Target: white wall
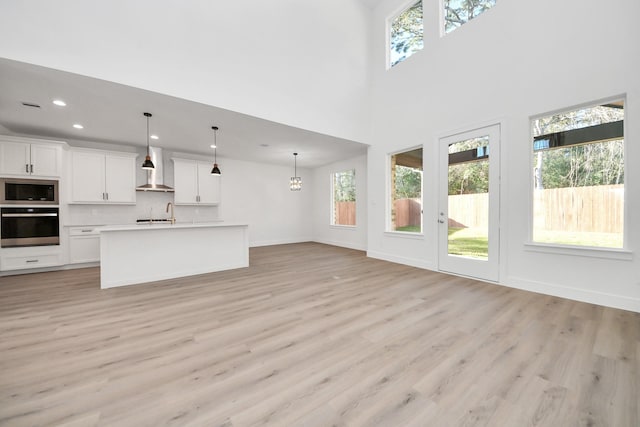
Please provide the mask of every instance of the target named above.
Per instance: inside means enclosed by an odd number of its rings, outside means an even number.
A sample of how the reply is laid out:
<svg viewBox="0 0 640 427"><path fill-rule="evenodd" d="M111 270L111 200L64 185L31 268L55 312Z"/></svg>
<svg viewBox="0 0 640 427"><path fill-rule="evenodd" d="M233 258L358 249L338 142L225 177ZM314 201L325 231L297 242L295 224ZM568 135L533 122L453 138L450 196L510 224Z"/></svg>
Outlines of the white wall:
<svg viewBox="0 0 640 427"><path fill-rule="evenodd" d="M373 256L437 270L436 216L437 212L437 136L485 122L502 121L504 134L501 149L501 284L640 311L640 223L640 143L640 56L638 52L640 3L634 0L567 0L563 1L543 0L532 2L501 1L491 10L443 38L438 35L438 0L425 0L425 48L390 71L385 70L385 18L403 2L386 0L374 12L372 122L372 137L368 160L369 214L368 253ZM529 251L526 245L529 234L530 142L529 117L622 94L627 95L625 128L626 152L627 249L634 253L623 259L592 258L579 255ZM386 193L386 157L389 152L424 144L425 220L423 239L403 239L385 234Z"/></svg>
<svg viewBox="0 0 640 427"><path fill-rule="evenodd" d="M117 0L102 2L78 0L22 0L0 2L0 57L26 62L103 79L228 109L290 125L348 139L363 141L368 132L367 111L364 107L369 91L368 67L370 11L357 0L325 0L321 1L273 0L224 1L194 0L179 2L167 0Z"/></svg>
<svg viewBox="0 0 640 427"><path fill-rule="evenodd" d="M260 246L310 241L314 238L310 219L313 202L313 174L307 169L298 167L298 175L303 179L303 187L301 191L290 191L289 182L294 168L243 161L232 159L219 159L219 164L222 171L222 190L220 212L220 218L227 221L248 223L250 246Z"/></svg>
<svg viewBox="0 0 640 427"><path fill-rule="evenodd" d="M364 155L330 164L313 170L313 185L311 189L314 195L312 216L314 235L314 241L327 244L362 250L366 250L367 246L367 157ZM356 226L331 226L332 204L332 193L331 180L334 173L354 169L356 173Z"/></svg>

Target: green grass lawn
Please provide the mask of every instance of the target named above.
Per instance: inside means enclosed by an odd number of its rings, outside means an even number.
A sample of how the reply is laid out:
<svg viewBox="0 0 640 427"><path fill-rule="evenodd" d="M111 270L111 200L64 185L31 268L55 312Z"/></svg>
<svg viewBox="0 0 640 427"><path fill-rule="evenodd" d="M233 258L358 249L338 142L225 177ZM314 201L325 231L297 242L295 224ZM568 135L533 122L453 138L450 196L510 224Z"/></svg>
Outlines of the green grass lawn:
<svg viewBox="0 0 640 427"><path fill-rule="evenodd" d="M488 238L486 234L486 230L471 228L463 228L449 227L448 232L448 254L464 256L475 258L488 258Z"/></svg>
<svg viewBox="0 0 640 427"><path fill-rule="evenodd" d="M410 226L398 227L394 230L396 231L407 232L411 232L420 233L421 231L421 226L419 225L414 225Z"/></svg>

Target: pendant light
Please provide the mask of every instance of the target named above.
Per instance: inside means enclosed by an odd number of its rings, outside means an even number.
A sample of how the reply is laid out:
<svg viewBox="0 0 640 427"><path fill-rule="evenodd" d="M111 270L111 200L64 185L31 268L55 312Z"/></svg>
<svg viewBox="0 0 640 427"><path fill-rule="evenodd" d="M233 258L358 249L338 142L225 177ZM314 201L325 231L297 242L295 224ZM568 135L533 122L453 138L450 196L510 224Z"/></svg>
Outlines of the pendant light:
<svg viewBox="0 0 640 427"><path fill-rule="evenodd" d="M221 172L218 166L217 161L217 132L219 128L216 126L211 126L214 131L214 145L212 146L214 149L214 163L211 172L212 175L221 175Z"/></svg>
<svg viewBox="0 0 640 427"><path fill-rule="evenodd" d="M290 190L293 191L300 191L301 189L302 183L302 179L301 178L297 176L297 161L296 161L298 153L293 153L294 157L294 176L290 178Z"/></svg>
<svg viewBox="0 0 640 427"><path fill-rule="evenodd" d="M153 116L152 115L151 113L146 112L142 114L146 117L147 123L147 154L144 162L142 165L142 169L148 170L152 170L156 168L151 160L150 154L149 137L149 118Z"/></svg>

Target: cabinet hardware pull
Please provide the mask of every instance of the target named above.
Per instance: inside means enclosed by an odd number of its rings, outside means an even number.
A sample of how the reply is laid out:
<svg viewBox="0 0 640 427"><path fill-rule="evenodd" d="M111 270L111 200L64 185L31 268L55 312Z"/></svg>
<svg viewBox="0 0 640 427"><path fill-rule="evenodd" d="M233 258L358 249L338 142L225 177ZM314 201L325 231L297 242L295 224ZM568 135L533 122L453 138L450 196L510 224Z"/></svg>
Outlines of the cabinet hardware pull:
<svg viewBox="0 0 640 427"><path fill-rule="evenodd" d="M30 167L30 172L33 173L34 171L33 164L31 164Z"/></svg>
<svg viewBox="0 0 640 427"><path fill-rule="evenodd" d="M93 230L89 229L84 229L80 231L84 233L86 232L90 232Z"/></svg>
<svg viewBox="0 0 640 427"><path fill-rule="evenodd" d="M38 259L35 259L31 260L26 260L26 263L35 263L39 261Z"/></svg>
<svg viewBox="0 0 640 427"><path fill-rule="evenodd" d="M25 164L25 172L28 173L29 173L29 164Z"/></svg>
<svg viewBox="0 0 640 427"><path fill-rule="evenodd" d="M109 200L109 194L108 193L104 193L106 194L106 200Z"/></svg>

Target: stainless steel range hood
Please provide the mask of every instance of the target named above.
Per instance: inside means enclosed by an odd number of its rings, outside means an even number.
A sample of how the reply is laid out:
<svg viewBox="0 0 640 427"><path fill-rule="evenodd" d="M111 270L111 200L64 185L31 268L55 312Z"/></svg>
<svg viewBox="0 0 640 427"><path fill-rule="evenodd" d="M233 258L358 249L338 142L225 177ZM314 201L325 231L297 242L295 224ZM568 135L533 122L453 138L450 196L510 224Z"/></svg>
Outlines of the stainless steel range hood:
<svg viewBox="0 0 640 427"><path fill-rule="evenodd" d="M147 171L147 184L137 187L135 191L145 191L168 192L174 192L173 188L163 184L163 170L164 166L163 161L162 148L156 147L149 147L149 154L153 163L156 168Z"/></svg>

